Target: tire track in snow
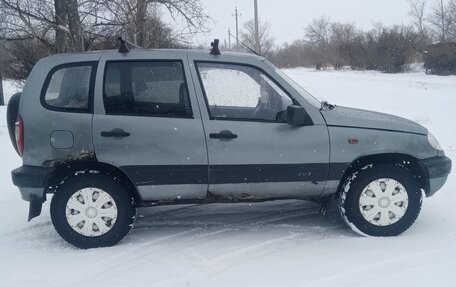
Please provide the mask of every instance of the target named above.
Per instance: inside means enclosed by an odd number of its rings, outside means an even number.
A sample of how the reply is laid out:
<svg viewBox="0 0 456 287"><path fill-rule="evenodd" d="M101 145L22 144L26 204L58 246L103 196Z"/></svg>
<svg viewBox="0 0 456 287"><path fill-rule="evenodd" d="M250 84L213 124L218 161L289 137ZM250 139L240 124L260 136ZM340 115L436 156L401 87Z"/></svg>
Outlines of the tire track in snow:
<svg viewBox="0 0 456 287"><path fill-rule="evenodd" d="M12 237L16 235L21 235L19 234L37 230L47 229L51 227L52 227L52 222L48 221L50 222L39 223L33 224L24 228L19 229L14 231L1 234L2 237Z"/></svg>
<svg viewBox="0 0 456 287"><path fill-rule="evenodd" d="M302 244L310 244L320 239L297 240L303 237L303 233L292 233L292 234L273 239L270 239L241 248L216 257L215 258L196 263L199 267L194 271L197 275L190 278L181 277L169 280L167 279L157 282L156 282L155 286L174 286L185 282L187 285L200 286L215 277L232 268L259 258L284 251L295 247L296 246L302 246Z"/></svg>
<svg viewBox="0 0 456 287"><path fill-rule="evenodd" d="M124 272L131 270L146 263L148 263L155 258L159 258L175 251L166 251L171 247L175 248L175 246L170 246L170 244L159 244L170 239L171 244L174 245L179 242L189 242L193 240L199 240L232 231L234 230L229 229L218 230L208 233L201 233L205 228L199 227L162 237L139 244L135 244L133 248L128 248L124 251L113 256L111 256L86 268L86 271L81 274L90 274L79 281L82 283L95 278L98 280L105 278L107 279L111 278L111 273ZM113 265L112 262L116 262ZM98 270L95 272L92 270Z"/></svg>
<svg viewBox="0 0 456 287"><path fill-rule="evenodd" d="M313 207L303 209L271 213L263 215L240 219L236 219L233 221L225 220L229 222L220 221L210 221L208 222L206 217L211 215L204 215L204 217L196 217L190 221L184 218L181 219L177 218L173 220L164 220L166 221L155 220L139 223L134 229L139 230L150 229L160 227L178 227L201 226L210 227L225 226L235 228L258 226L294 218L305 217L309 215L319 215ZM140 218L144 221L145 218Z"/></svg>
<svg viewBox="0 0 456 287"><path fill-rule="evenodd" d="M199 245L221 238L225 237L230 233L238 234L240 229L249 229L252 227L258 227L262 225L281 221L293 218L304 217L308 215L317 215L315 207L309 207L292 210L272 213L256 217L238 220L226 223L222 222L210 223L204 222L205 217L200 221L194 219L190 222L186 222L184 218L170 221L158 221L150 223L140 223L138 228L133 229L133 232L151 229L157 229L169 227L195 227L189 230L163 237L137 245L115 256L110 257L105 261L114 262L120 259L125 263L109 264L109 272L127 272L149 262L155 258L159 258L172 255L176 253L189 255L188 251ZM192 206L181 209L183 211L193 210L196 206ZM105 264L104 259L103 262L99 262L96 266ZM194 259L198 260L198 254L194 254ZM209 232L206 230L216 228L216 230ZM160 214L171 214L171 211ZM131 233L129 237L133 237ZM207 214L202 215L207 217ZM99 273L97 277L99 280ZM144 220L145 218L139 219Z"/></svg>
<svg viewBox="0 0 456 287"><path fill-rule="evenodd" d="M159 247L159 243L167 240L171 240L186 236L186 235L199 232L203 228L192 228L192 229L159 237L142 243L138 242L134 243L134 245L124 246L129 243L124 242L119 244L118 247L122 247L123 251L107 257L103 260L91 265L87 269L87 274L91 273L90 270L100 270L96 267L101 267L106 265L106 263L109 263L109 271L116 267L125 264L121 262L128 262L138 257L146 255L145 251L153 250ZM116 249L117 246L109 248ZM130 232L129 237L133 236ZM112 262L116 262L113 265Z"/></svg>
<svg viewBox="0 0 456 287"><path fill-rule="evenodd" d="M447 248L447 249L416 252L409 254L396 257L390 259L386 259L360 267L341 272L331 275L325 277L303 285L304 287L323 286L338 286L342 287L361 286L365 286L369 283L367 281L379 278L391 277L391 274L404 273L405 270L427 265L438 262L441 263L445 261L451 261L454 259L447 254L456 254L456 248ZM434 254L439 254L439 256L432 258ZM423 264L423 258L425 258L425 262Z"/></svg>

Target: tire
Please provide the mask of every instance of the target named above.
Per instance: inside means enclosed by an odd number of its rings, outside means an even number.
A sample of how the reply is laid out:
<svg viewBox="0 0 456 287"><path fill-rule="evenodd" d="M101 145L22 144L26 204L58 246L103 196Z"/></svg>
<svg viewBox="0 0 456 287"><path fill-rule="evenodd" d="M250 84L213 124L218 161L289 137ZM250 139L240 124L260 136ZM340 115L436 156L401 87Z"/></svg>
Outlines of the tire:
<svg viewBox="0 0 456 287"><path fill-rule="evenodd" d="M17 153L18 152L19 153L16 143L15 134L15 124L18 113L21 95L21 93L15 93L10 99L8 103L7 110L7 125L9 133L10 139Z"/></svg>
<svg viewBox="0 0 456 287"><path fill-rule="evenodd" d="M136 211L134 205L134 200L113 177L102 173L79 172L73 176L65 180L58 188L52 199L51 206L51 218L54 226L58 234L67 242L79 248L84 249L113 246L117 244L122 238L128 234L134 224Z"/></svg>
<svg viewBox="0 0 456 287"><path fill-rule="evenodd" d="M342 217L349 227L354 231L363 236L384 237L397 236L401 234L411 227L417 218L421 209L423 196L420 188L416 180L406 167L399 165L368 165L349 177L343 186L339 200L339 210Z"/></svg>

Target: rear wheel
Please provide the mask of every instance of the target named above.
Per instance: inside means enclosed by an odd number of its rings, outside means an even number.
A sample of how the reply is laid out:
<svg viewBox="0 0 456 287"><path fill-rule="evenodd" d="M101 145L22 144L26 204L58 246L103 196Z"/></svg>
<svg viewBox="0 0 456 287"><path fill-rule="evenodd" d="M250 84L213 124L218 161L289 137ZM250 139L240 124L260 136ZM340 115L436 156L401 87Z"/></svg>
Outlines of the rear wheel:
<svg viewBox="0 0 456 287"><path fill-rule="evenodd" d="M15 93L10 99L8 103L7 110L7 124L10 138L13 145L17 153L18 152L19 154L18 148L16 144L15 129L15 124L18 114L19 107L21 95L21 93Z"/></svg>
<svg viewBox="0 0 456 287"><path fill-rule="evenodd" d="M85 173L76 175L66 180L58 189L51 202L51 215L52 221L56 230L63 239L77 247L85 249L91 248L111 246L116 244L130 231L135 219L135 209L132 198L110 175Z"/></svg>
<svg viewBox="0 0 456 287"><path fill-rule="evenodd" d="M339 205L341 215L346 223L356 232L362 235L383 237L388 236L396 236L406 231L415 221L420 213L422 202L422 192L416 180L407 169L408 168L398 165L370 165L353 174L344 184L340 198Z"/></svg>

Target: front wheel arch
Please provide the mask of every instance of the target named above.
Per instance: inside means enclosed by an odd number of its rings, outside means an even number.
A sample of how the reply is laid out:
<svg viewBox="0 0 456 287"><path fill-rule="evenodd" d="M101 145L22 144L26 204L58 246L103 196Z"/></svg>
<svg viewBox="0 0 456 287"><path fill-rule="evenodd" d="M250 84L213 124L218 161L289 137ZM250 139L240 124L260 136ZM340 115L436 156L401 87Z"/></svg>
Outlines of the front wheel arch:
<svg viewBox="0 0 456 287"><path fill-rule="evenodd" d="M386 153L382 154L377 154L359 157L352 162L345 171L339 183L337 191L337 196L340 196L343 186L348 178L353 174L365 167L371 165L395 165L400 166L405 168L412 174L413 174L419 185L422 190L424 190L427 195L430 189L429 182L426 176L426 173L418 163L418 159L413 156L407 154L397 153Z"/></svg>

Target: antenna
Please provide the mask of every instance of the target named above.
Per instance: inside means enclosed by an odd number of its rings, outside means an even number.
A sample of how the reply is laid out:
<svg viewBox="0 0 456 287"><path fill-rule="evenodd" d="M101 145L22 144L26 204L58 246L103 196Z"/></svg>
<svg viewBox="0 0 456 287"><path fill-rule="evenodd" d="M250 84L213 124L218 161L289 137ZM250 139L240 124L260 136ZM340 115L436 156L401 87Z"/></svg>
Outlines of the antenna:
<svg viewBox="0 0 456 287"><path fill-rule="evenodd" d="M253 49L244 43L245 42L239 41L243 46L253 53L258 56L262 56L262 55L258 53ZM232 37L235 38L235 37L231 34L228 35Z"/></svg>
<svg viewBox="0 0 456 287"><path fill-rule="evenodd" d="M221 53L219 47L219 39L215 39L214 42L211 43L211 46L212 48L210 52L211 55L221 55Z"/></svg>

